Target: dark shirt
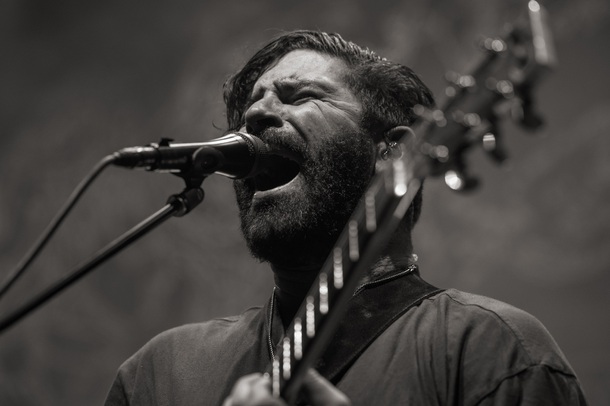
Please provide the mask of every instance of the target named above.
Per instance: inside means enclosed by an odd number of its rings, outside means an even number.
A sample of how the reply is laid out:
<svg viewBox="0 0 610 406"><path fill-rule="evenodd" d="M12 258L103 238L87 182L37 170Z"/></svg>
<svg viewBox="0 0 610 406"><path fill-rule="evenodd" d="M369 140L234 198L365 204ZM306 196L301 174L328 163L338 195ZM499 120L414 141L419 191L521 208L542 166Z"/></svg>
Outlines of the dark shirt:
<svg viewBox="0 0 610 406"><path fill-rule="evenodd" d="M449 289L426 299L405 313L371 343L345 374L337 385L351 400L354 405L580 405L586 403L576 376L559 348L543 325L531 315L504 303L484 297ZM263 372L271 361L268 338L271 319L272 342L277 343L283 333L279 313L271 314L269 303L266 307L249 309L239 316L179 327L163 333L153 339L122 365L108 396L106 405L221 405L239 377L254 372Z"/></svg>

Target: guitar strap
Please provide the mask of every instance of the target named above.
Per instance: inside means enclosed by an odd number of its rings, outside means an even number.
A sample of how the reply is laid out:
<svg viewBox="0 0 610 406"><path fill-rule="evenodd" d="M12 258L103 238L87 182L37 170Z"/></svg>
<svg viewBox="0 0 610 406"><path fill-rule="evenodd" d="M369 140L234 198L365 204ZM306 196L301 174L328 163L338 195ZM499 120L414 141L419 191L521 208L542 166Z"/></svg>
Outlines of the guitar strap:
<svg viewBox="0 0 610 406"><path fill-rule="evenodd" d="M419 275L417 268L411 271L404 271L392 277L379 281L374 282L351 298L346 314L330 344L317 364L316 369L325 377L334 384L338 382L353 363L377 337L397 319L412 307L418 305L425 299L444 290L436 287L424 281Z"/></svg>

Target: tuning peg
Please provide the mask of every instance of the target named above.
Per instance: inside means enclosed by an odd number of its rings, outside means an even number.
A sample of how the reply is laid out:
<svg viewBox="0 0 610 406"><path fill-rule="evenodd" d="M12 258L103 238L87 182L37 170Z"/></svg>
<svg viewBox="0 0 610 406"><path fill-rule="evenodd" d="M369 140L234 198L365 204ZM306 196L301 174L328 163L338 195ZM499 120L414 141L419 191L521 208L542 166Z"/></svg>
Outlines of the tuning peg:
<svg viewBox="0 0 610 406"><path fill-rule="evenodd" d="M487 130L482 134L481 139L481 144L482 148L488 155L493 161L499 164L503 163L507 158L507 154L503 145L500 141L500 133L497 124L496 120L492 119L488 123Z"/></svg>
<svg viewBox="0 0 610 406"><path fill-rule="evenodd" d="M505 150L501 143L500 143L497 131L489 132L485 133L482 137L481 143L483 149L492 159L494 161L499 164L503 163L507 159L507 155Z"/></svg>
<svg viewBox="0 0 610 406"><path fill-rule="evenodd" d="M537 130L544 124L544 120L541 115L541 114L536 111L531 95L529 91L524 91L521 95L513 105L511 111L513 118L520 123L522 127L531 130Z"/></svg>
<svg viewBox="0 0 610 406"><path fill-rule="evenodd" d="M453 162L451 162L449 169L444 172L444 180L447 186L454 191L465 192L475 189L479 185L479 180L475 177L469 174L464 163L464 158L462 155L458 155Z"/></svg>
<svg viewBox="0 0 610 406"><path fill-rule="evenodd" d="M536 130L540 128L545 124L544 120L540 114L530 109L524 109L523 113L523 117L521 123L526 129Z"/></svg>
<svg viewBox="0 0 610 406"><path fill-rule="evenodd" d="M499 95L500 95L506 99L511 99L515 96L515 92L514 85L512 81L504 79L502 80L498 80L492 77L486 79L485 85L487 89L494 92Z"/></svg>
<svg viewBox="0 0 610 406"><path fill-rule="evenodd" d="M471 88L476 85L476 81L472 75L463 75L458 73L454 71L448 71L445 75L445 79L447 82L460 88Z"/></svg>
<svg viewBox="0 0 610 406"><path fill-rule="evenodd" d="M479 41L479 48L484 51L497 54L506 51L508 47L505 41L499 38L486 37Z"/></svg>
<svg viewBox="0 0 610 406"><path fill-rule="evenodd" d="M473 76L469 75L463 75L458 73L454 71L449 71L445 73L445 80L452 86L448 86L445 90L446 97L454 97L457 93L458 90L469 89L473 89L476 85L476 81Z"/></svg>
<svg viewBox="0 0 610 406"><path fill-rule="evenodd" d="M438 109L430 109L422 105L418 104L411 109L415 115L426 122L434 124L439 127L443 127L447 124L447 120L442 110Z"/></svg>
<svg viewBox="0 0 610 406"><path fill-rule="evenodd" d="M474 189L478 186L479 182L477 178L471 176L462 171L458 171L457 169L453 169L446 172L444 178L446 185L450 188L455 191L464 192L470 191Z"/></svg>

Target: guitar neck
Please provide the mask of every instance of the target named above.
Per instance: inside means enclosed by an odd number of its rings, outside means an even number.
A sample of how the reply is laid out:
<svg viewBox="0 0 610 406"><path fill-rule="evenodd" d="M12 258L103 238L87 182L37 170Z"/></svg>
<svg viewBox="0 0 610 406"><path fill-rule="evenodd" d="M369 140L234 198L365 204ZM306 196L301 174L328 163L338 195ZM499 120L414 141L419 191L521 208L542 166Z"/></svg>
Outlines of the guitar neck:
<svg viewBox="0 0 610 406"><path fill-rule="evenodd" d="M272 364L269 370L272 377L272 387L274 395L280 396L290 402L295 399L303 377L308 368L312 367L332 339L341 316L364 274L379 257L396 227L406 212L421 185L421 178L415 177L403 159L386 162L387 166L374 177L362 200L354 212L309 291L304 301L274 352Z"/></svg>

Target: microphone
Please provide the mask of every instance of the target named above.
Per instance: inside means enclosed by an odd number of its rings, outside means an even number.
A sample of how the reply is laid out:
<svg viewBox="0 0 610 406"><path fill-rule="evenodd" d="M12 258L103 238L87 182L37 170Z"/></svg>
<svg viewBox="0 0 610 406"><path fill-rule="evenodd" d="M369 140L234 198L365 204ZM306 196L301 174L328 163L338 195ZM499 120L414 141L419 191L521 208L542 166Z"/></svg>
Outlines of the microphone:
<svg viewBox="0 0 610 406"><path fill-rule="evenodd" d="M113 164L129 168L140 168L152 171L193 174L207 176L215 173L231 178L246 178L254 176L266 167L271 152L269 148L261 139L246 133L239 132L220 137L207 142L191 143L173 143L168 139L162 139L160 143L154 143L147 146L140 146L124 148L113 154Z"/></svg>

